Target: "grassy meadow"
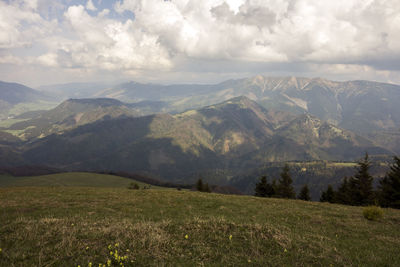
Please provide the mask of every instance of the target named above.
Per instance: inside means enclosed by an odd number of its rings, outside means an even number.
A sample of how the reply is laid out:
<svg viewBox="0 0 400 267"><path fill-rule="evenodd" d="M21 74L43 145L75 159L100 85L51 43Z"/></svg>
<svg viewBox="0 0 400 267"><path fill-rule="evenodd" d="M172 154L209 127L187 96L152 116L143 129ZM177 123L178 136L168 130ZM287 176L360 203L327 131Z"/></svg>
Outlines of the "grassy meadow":
<svg viewBox="0 0 400 267"><path fill-rule="evenodd" d="M117 187L127 188L132 183L138 184L140 188L145 187L150 187L154 189L161 189L161 187L155 186L140 182L131 179L113 175L102 174L83 172L69 172L65 173L61 173L38 176L18 177L7 175L0 175L0 187L8 187L35 186L56 187L60 186L65 187L108 187L112 188Z"/></svg>
<svg viewBox="0 0 400 267"><path fill-rule="evenodd" d="M400 210L386 209L383 219L376 221L367 221L362 214L362 208L295 200L269 199L246 196L235 196L175 190L130 190L125 188L61 187L0 187L0 266L280 266L400 266Z"/></svg>

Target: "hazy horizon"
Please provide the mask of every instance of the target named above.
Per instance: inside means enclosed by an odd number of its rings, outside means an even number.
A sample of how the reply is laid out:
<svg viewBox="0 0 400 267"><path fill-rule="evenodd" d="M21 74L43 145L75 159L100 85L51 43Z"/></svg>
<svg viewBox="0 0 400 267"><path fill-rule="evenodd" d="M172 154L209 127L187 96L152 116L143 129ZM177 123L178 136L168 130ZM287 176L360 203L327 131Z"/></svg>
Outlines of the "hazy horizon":
<svg viewBox="0 0 400 267"><path fill-rule="evenodd" d="M331 79L323 77L311 77L288 75L271 75L255 74L251 76L235 77L212 81L207 82L203 81L173 81L169 82L159 81L144 81L123 79L119 80L109 81L111 80L97 81L79 81L75 82L73 81L57 83L40 84L35 86L17 81L0 80L1 82L22 84L23 85L39 91L45 91L51 89L52 86L70 86L75 84L78 85L94 85L109 86L111 87L127 83L133 82L143 84L152 84L165 86L176 85L214 85L225 82L231 80L251 79L257 76L262 76L266 78L289 78L293 77L297 79L320 79L335 82L343 82L362 81L382 83L397 85L400 85L400 83L379 81L378 80L358 79L345 79L341 80L337 79Z"/></svg>

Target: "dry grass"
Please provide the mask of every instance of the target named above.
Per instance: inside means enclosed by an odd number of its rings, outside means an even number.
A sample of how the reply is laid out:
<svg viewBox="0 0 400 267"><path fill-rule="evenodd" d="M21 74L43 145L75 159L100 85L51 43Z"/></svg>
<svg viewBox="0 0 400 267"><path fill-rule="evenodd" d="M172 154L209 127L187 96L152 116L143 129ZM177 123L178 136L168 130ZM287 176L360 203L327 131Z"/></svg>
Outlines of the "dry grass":
<svg viewBox="0 0 400 267"><path fill-rule="evenodd" d="M58 186L67 187L122 187L127 188L132 183L138 184L140 188L146 187L150 187L153 189L166 189L166 188L155 186L140 182L131 179L113 175L101 174L85 172L68 172L66 173L61 173L37 176L19 177L15 177L7 175L0 175L0 187L29 187L33 186L35 187L39 186L52 187Z"/></svg>
<svg viewBox="0 0 400 267"><path fill-rule="evenodd" d="M377 223L363 219L361 208L320 203L312 203L294 200L266 199L244 196L230 196L193 192L176 191L91 188L16 188L0 189L0 266L88 266L90 261L96 267L99 263L106 264L109 259L113 265L122 263L126 266L308 266L398 266L400 262L399 248L400 244L400 211L389 209L385 210L385 217ZM115 260L115 250L127 260Z"/></svg>

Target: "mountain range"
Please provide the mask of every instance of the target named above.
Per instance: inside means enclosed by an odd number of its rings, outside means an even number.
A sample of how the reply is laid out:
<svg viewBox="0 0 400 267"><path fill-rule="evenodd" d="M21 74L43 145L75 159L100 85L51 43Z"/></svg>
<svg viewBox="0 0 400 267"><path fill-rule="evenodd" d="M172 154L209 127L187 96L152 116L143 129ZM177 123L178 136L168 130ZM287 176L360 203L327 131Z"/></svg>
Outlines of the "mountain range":
<svg viewBox="0 0 400 267"><path fill-rule="evenodd" d="M364 133L383 129L387 130L398 129L400 124L400 108L397 104L400 100L400 86L396 85L366 81L359 81L337 82L319 78L273 77L265 77L260 75L255 77L236 80L230 80L214 85L166 85L144 84L132 82L122 84L96 92L90 97L102 97L115 98L125 102L136 102L146 100L168 102L170 111L180 112L184 110L202 107L207 105L219 103L237 96L246 96L268 109L274 109L288 111L296 113L309 113L321 119L350 130Z"/></svg>
<svg viewBox="0 0 400 267"><path fill-rule="evenodd" d="M42 106L49 107L48 102L51 101L51 96L28 87L21 84L4 82L0 81L0 120L6 119L14 113L20 113L29 110L28 106L32 106L34 104L41 103ZM18 106L25 106L25 108L21 108L18 111ZM31 108L35 109L34 107Z"/></svg>
<svg viewBox="0 0 400 267"><path fill-rule="evenodd" d="M107 87L98 85L85 93L86 99L68 99L51 109L16 114L12 121L0 122L0 157L2 165L45 165L67 170L92 170L123 171L149 174L159 178L176 182L193 181L201 176L206 176L216 183L227 183L239 173L249 173L271 162L304 161L355 161L367 151L375 157L389 156L400 151L400 109L397 104L400 99L400 86L366 81L334 82L318 78L313 79L289 77L275 78L257 76L248 79L232 80L213 85L156 85L131 82ZM49 99L50 94L11 84L9 92L14 88L28 92L27 97L16 101L7 93L1 93L2 101L9 103L9 108L18 103L37 103ZM64 85L68 89L63 97L67 97L70 91L75 95L80 90L73 90L73 85ZM234 183L241 184L240 179L236 177Z"/></svg>
<svg viewBox="0 0 400 267"><path fill-rule="evenodd" d="M219 104L209 106L196 110L191 110L173 115L169 114L161 114L137 117L124 116L113 119L103 119L77 127L71 130L31 140L21 147L22 156L27 163L39 165L45 163L54 167L70 170L88 169L150 173L164 179L176 181L192 178L204 172L213 172L217 170L230 171L254 168L265 162L300 160L352 160L360 158L367 149L372 154L389 154L389 151L375 145L372 141L323 121L309 114L296 115L280 111L269 111L246 97L237 97Z"/></svg>
<svg viewBox="0 0 400 267"><path fill-rule="evenodd" d="M157 113L169 113L173 114L222 102L234 97L245 96L269 110L276 110L290 112L296 114L309 114L341 128L349 130L372 140L379 145L397 153L400 153L400 105L400 86L396 85L366 81L357 81L339 82L318 78L280 77L265 77L260 75L254 77L235 80L230 80L217 84L208 85L190 84L162 85L131 82L114 85L97 83L55 85L51 94L51 86L41 87L42 92L30 89L23 101L33 101L44 94L48 97L53 94L52 105L48 103L42 109L54 106L60 96L64 98L111 98L119 100L127 104L136 104L135 113L143 115ZM1 93L0 98L4 105L9 108L16 104L8 97L4 97L5 93ZM12 86L5 91L6 83L2 83L0 92L15 91L15 84L7 84ZM32 110L31 106L22 110ZM3 120L6 115L2 112Z"/></svg>
<svg viewBox="0 0 400 267"><path fill-rule="evenodd" d="M237 96L246 96L268 109L280 110L300 114L308 113L332 124L372 139L389 149L399 151L400 145L398 134L400 127L400 108L397 104L400 100L400 86L392 84L380 83L368 81L357 81L339 82L318 78L280 77L265 77L260 75L255 77L235 80L229 80L218 84L208 85L188 84L168 85L146 84L134 82L124 83L108 87L96 85L97 90L89 90L85 97L97 98L101 97L114 98L124 102L132 103L142 101L156 101L163 104L163 108L158 112L176 113L222 102Z"/></svg>

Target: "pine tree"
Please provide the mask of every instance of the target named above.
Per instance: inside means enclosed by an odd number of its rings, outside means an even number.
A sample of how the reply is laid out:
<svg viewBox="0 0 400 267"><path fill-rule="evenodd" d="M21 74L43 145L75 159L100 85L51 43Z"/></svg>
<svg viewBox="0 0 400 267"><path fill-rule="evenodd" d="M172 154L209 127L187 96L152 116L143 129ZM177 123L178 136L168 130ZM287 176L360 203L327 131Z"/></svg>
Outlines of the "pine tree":
<svg viewBox="0 0 400 267"><path fill-rule="evenodd" d="M202 192L204 188L203 187L203 183L201 178L199 179L198 180L196 184L196 188L198 192L199 191Z"/></svg>
<svg viewBox="0 0 400 267"><path fill-rule="evenodd" d="M262 197L267 197L267 189L268 185L266 176L262 176L260 179L260 181L256 184L255 191L255 196Z"/></svg>
<svg viewBox="0 0 400 267"><path fill-rule="evenodd" d="M256 185L255 190L255 196L264 197L271 197L275 195L275 190L273 186L273 185L268 183L267 180L266 176L262 176L259 181Z"/></svg>
<svg viewBox="0 0 400 267"><path fill-rule="evenodd" d="M272 183L272 184L267 183L266 191L267 195L267 197L273 197L275 194L276 190L273 184L275 180Z"/></svg>
<svg viewBox="0 0 400 267"><path fill-rule="evenodd" d="M328 185L327 190L323 192L322 193L320 198L320 202L327 202L332 203L334 202L335 194L335 193L332 186L330 185Z"/></svg>
<svg viewBox="0 0 400 267"><path fill-rule="evenodd" d="M369 171L371 164L368 158L368 153L366 153L364 159L358 162L358 170L356 174L350 180L350 190L352 197L352 205L365 205L372 204L374 195L373 194L373 189L372 185L373 177L369 173Z"/></svg>
<svg viewBox="0 0 400 267"><path fill-rule="evenodd" d="M274 196L276 196L278 191L278 186L276 180L277 179L273 179L272 183L271 184L271 190L272 188L271 193L271 197Z"/></svg>
<svg viewBox="0 0 400 267"><path fill-rule="evenodd" d="M291 199L295 198L295 192L291 182L293 182L289 172L289 167L286 163L282 171L280 181L279 179L278 192L278 196L284 198L291 198Z"/></svg>
<svg viewBox="0 0 400 267"><path fill-rule="evenodd" d="M347 177L345 177L342 182L337 191L335 194L334 202L336 203L348 205L351 205L352 202L352 198L350 194L350 185Z"/></svg>
<svg viewBox="0 0 400 267"><path fill-rule="evenodd" d="M379 185L380 193L380 202L382 206L386 207L390 207L400 209L400 158L396 156L394 158L394 163L391 165L390 170L380 182L380 187Z"/></svg>
<svg viewBox="0 0 400 267"><path fill-rule="evenodd" d="M298 199L305 200L305 201L309 201L311 200L310 193L309 189L307 184L303 186L299 194Z"/></svg>

